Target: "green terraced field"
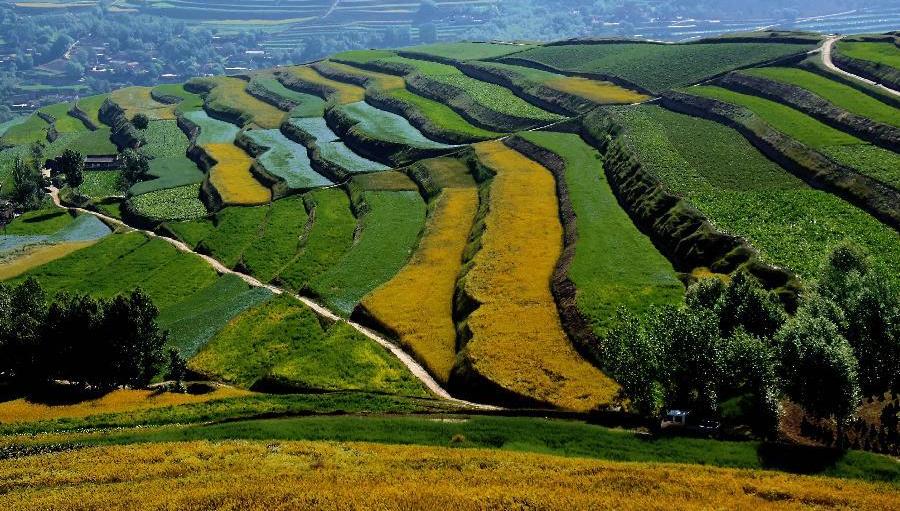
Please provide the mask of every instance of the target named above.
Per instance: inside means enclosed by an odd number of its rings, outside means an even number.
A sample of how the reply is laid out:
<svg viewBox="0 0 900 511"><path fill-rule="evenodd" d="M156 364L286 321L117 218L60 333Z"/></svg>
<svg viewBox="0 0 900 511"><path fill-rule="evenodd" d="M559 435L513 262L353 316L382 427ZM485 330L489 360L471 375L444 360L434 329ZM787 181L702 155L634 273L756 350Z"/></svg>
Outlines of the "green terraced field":
<svg viewBox="0 0 900 511"><path fill-rule="evenodd" d="M232 143L239 130L235 125L211 117L203 110L185 112L184 117L195 124L200 127L200 133L195 142L199 145L203 145L221 143Z"/></svg>
<svg viewBox="0 0 900 511"><path fill-rule="evenodd" d="M393 51L387 50L351 50L344 52L338 53L331 57L332 60L356 64L364 64L383 59L389 58L396 55Z"/></svg>
<svg viewBox="0 0 900 511"><path fill-rule="evenodd" d="M415 106L430 120L443 130L477 140L485 140L498 137L502 134L474 126L459 114L445 104L417 95L406 89L396 89L387 93L392 97Z"/></svg>
<svg viewBox="0 0 900 511"><path fill-rule="evenodd" d="M815 73L796 68L788 68L770 67L768 68L759 68L743 71L744 73L798 86L808 90L818 95L839 107L851 112L873 120L900 127L900 110L876 99L850 86Z"/></svg>
<svg viewBox="0 0 900 511"><path fill-rule="evenodd" d="M189 184L177 187L153 190L131 197L127 201L133 211L142 216L155 222L159 222L175 220L185 220L201 218L207 215L207 208L199 198L200 192L200 184Z"/></svg>
<svg viewBox="0 0 900 511"><path fill-rule="evenodd" d="M128 190L131 195L139 195L150 192L180 187L187 185L200 184L206 175L197 167L195 163L185 156L169 158L156 158L150 161L149 175L155 178L137 183Z"/></svg>
<svg viewBox="0 0 900 511"><path fill-rule="evenodd" d="M389 169L386 165L370 160L361 156L348 147L328 126L324 119L310 117L308 118L292 118L289 122L315 138L315 143L318 147L323 158L341 167L351 173L377 171Z"/></svg>
<svg viewBox="0 0 900 511"><path fill-rule="evenodd" d="M350 250L326 272L311 281L310 288L329 306L340 313L348 315L361 298L394 276L406 262L414 249L425 221L425 204L418 192L364 192L363 196L370 209L361 219L360 235Z"/></svg>
<svg viewBox="0 0 900 511"><path fill-rule="evenodd" d="M49 235L67 227L74 221L74 217L65 210L57 208L52 208L48 209L41 209L24 213L16 218L2 229L3 235L31 236L32 235Z"/></svg>
<svg viewBox="0 0 900 511"><path fill-rule="evenodd" d="M257 157L257 161L270 173L283 179L291 189L307 189L326 186L333 184L330 180L313 170L306 148L285 137L280 130L250 130L245 134L258 145L270 148L261 155Z"/></svg>
<svg viewBox="0 0 900 511"><path fill-rule="evenodd" d="M644 168L657 175L670 190L685 197L720 229L746 237L766 261L794 270L803 277L814 277L830 249L845 240L853 241L871 252L881 264L900 272L900 260L892 256L900 251L900 241L895 232L861 210L829 193L812 188L763 156L738 133L717 123L668 111L656 106L646 105L635 108L621 107L608 110L626 126L625 142L636 152Z"/></svg>
<svg viewBox="0 0 900 511"><path fill-rule="evenodd" d="M353 127L378 140L383 140L405 144L417 148L446 148L451 146L430 139L424 136L420 130L411 125L409 121L403 117L374 107L365 102L359 102L338 107L353 119L359 122Z"/></svg>
<svg viewBox="0 0 900 511"><path fill-rule="evenodd" d="M268 207L228 207L217 213L213 220L199 220L200 223L215 226L198 244L198 250L210 254L228 267L233 268L238 264L244 251L255 239L268 213Z"/></svg>
<svg viewBox="0 0 900 511"><path fill-rule="evenodd" d="M24 121L8 128L0 140L0 146L7 146L28 144L39 141L46 142L47 131L50 125L37 115L31 115Z"/></svg>
<svg viewBox="0 0 900 511"><path fill-rule="evenodd" d="M200 110L203 106L203 99L200 95L189 92L185 90L182 84L166 84L157 86L152 89L154 95L177 97L181 100L176 108L176 113L184 113L189 111Z"/></svg>
<svg viewBox="0 0 900 511"><path fill-rule="evenodd" d="M106 197L123 195L119 185L120 176L118 171L86 171L84 174L84 182L76 189L79 193L93 199L97 199Z"/></svg>
<svg viewBox="0 0 900 511"><path fill-rule="evenodd" d="M251 83L277 96L289 100L299 105L290 111L290 116L295 117L320 117L324 114L325 106L325 101L316 96L295 91L287 88L273 76L266 74L261 74L253 76Z"/></svg>
<svg viewBox="0 0 900 511"><path fill-rule="evenodd" d="M278 280L291 289L298 291L308 289L310 281L335 266L352 245L357 222L351 211L349 198L343 189L333 188L310 192L309 197L315 203L313 224L303 247L297 257L283 269Z"/></svg>
<svg viewBox="0 0 900 511"><path fill-rule="evenodd" d="M110 96L107 94L91 96L79 99L76 103L77 107L86 114L96 127L100 127L104 125L99 119L99 110L104 101Z"/></svg>
<svg viewBox="0 0 900 511"><path fill-rule="evenodd" d="M500 44L488 43L460 42L458 43L441 43L421 45L401 49L402 51L447 59L462 61L469 60L475 60L495 58L530 49L538 46L533 44Z"/></svg>
<svg viewBox="0 0 900 511"><path fill-rule="evenodd" d="M169 331L169 346L177 348L184 359L192 357L218 332L224 328L230 320L242 312L263 302L271 297L272 293L264 288L253 288L236 275L223 275L210 285L197 291L175 305L166 308L160 311L159 324L161 328Z"/></svg>
<svg viewBox="0 0 900 511"><path fill-rule="evenodd" d="M150 239L141 233L129 233L109 236L95 244L32 270L12 280L17 283L29 276L37 277L50 297L62 290L72 293L84 293L99 297L111 297L138 287L144 290L161 309L173 305L215 281L217 276L214 270L198 257L180 252L167 242L157 239Z"/></svg>
<svg viewBox="0 0 900 511"><path fill-rule="evenodd" d="M27 120L27 116L19 116L4 122L0 124L0 138L5 134L7 130L14 126L21 124Z"/></svg>
<svg viewBox="0 0 900 511"><path fill-rule="evenodd" d="M92 215L82 215L74 217L66 211L54 210L40 210L23 214L12 222L6 229L0 232L0 257L4 257L15 251L24 247L36 245L49 245L98 240L112 233L108 226Z"/></svg>
<svg viewBox="0 0 900 511"><path fill-rule="evenodd" d="M638 314L655 305L676 304L681 301L684 289L671 263L656 249L651 240L636 228L628 215L620 206L606 178L601 155L577 135L551 132L529 132L521 135L524 139L561 156L566 164L565 179L574 212L578 235L575 253L568 275L577 287L577 305L581 312L590 320L599 336L609 327L617 309L623 305Z"/></svg>
<svg viewBox="0 0 900 511"><path fill-rule="evenodd" d="M73 105L69 103L61 103L42 108L38 111L51 116L55 119L54 125L58 133L72 133L86 131L88 129L82 121L67 114Z"/></svg>
<svg viewBox="0 0 900 511"><path fill-rule="evenodd" d="M47 145L44 154L45 158L51 158L59 156L67 149L71 149L76 150L86 155L107 155L116 154L118 151L116 145L110 141L111 132L110 128L103 128L95 131L86 131L64 134L60 136L53 142Z"/></svg>
<svg viewBox="0 0 900 511"><path fill-rule="evenodd" d="M900 70L900 50L893 44L886 42L869 42L839 41L836 46L838 52L849 57L874 62Z"/></svg>
<svg viewBox="0 0 900 511"><path fill-rule="evenodd" d="M659 91L692 84L728 71L792 54L804 52L813 49L811 45L768 43L749 44L745 43L688 44L668 45L639 43L623 43L619 44L593 44L539 47L514 56L566 72L598 73L617 77L652 91Z"/></svg>
<svg viewBox="0 0 900 511"><path fill-rule="evenodd" d="M272 202L268 209L267 215L257 230L256 238L244 249L241 259L242 265L252 275L263 282L272 281L281 271L286 266L293 261L302 246L302 241L305 234L308 220L303 198L298 195Z"/></svg>
<svg viewBox="0 0 900 511"><path fill-rule="evenodd" d="M900 188L900 155L889 150L873 146L849 134L830 127L803 113L790 107L760 97L743 94L712 86L686 88L687 92L717 99L747 108L778 130L819 151L838 162L854 168L863 174L879 180L896 188Z"/></svg>
<svg viewBox="0 0 900 511"><path fill-rule="evenodd" d="M150 122L147 129L140 131L145 140L145 144L141 146L140 151L147 156L151 158L185 158L189 144L188 138L178 126L176 120L159 120Z"/></svg>
<svg viewBox="0 0 900 511"><path fill-rule="evenodd" d="M250 389L264 379L301 390L359 390L419 396L428 396L420 383L389 353L345 324L335 324L324 329L315 313L295 299L287 296L280 296L244 312L232 321L203 348L188 364L191 369Z"/></svg>

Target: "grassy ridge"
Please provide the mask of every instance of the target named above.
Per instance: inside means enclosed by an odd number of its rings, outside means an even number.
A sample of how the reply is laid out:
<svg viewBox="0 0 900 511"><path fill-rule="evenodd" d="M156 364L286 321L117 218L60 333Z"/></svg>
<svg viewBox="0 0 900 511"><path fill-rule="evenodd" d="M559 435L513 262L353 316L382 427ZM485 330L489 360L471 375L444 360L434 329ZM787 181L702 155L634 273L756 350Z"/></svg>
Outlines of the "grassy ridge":
<svg viewBox="0 0 900 511"><path fill-rule="evenodd" d="M61 103L45 107L38 110L40 112L51 116L55 119L54 126L58 133L72 133L86 131L88 129L81 120L73 117L68 114L73 105L69 103Z"/></svg>
<svg viewBox="0 0 900 511"><path fill-rule="evenodd" d="M332 100L339 104L347 104L365 100L365 90L361 87L329 79L318 73L314 68L304 66L281 68L282 76L280 80L287 86L295 89L299 87L306 88L327 100Z"/></svg>
<svg viewBox="0 0 900 511"><path fill-rule="evenodd" d="M277 108L249 94L246 90L247 82L238 78L228 77L216 77L214 78L195 79L195 83L201 84L202 87L211 89L206 97L205 105L211 111L220 113L241 126L252 123L267 129L278 129L286 114Z"/></svg>
<svg viewBox="0 0 900 511"><path fill-rule="evenodd" d="M401 49L405 52L459 61L487 59L499 57L526 50L538 46L533 44L499 44L491 43L459 42L457 43L439 43L419 45Z"/></svg>
<svg viewBox="0 0 900 511"><path fill-rule="evenodd" d="M888 42L841 41L837 43L837 49L840 53L852 58L874 62L900 70L900 51L895 45Z"/></svg>
<svg viewBox="0 0 900 511"><path fill-rule="evenodd" d="M566 409L589 410L611 402L617 388L615 383L577 354L562 328L550 288L551 276L561 253L562 231L554 181L550 171L497 141L475 145L479 160L496 173L490 186L489 205L479 250L472 259L470 268L462 280L463 291L476 308L465 320L465 328L471 332L471 339L464 343L454 377L459 376L473 392L484 392L483 379L511 394Z"/></svg>
<svg viewBox="0 0 900 511"><path fill-rule="evenodd" d="M471 185L467 188L447 188L436 199L420 244L407 265L392 279L365 297L361 303L366 312L394 334L403 347L412 353L439 382L446 385L456 359L456 330L452 315L452 305L456 281L462 267L462 257L478 203L477 190Z"/></svg>
<svg viewBox="0 0 900 511"><path fill-rule="evenodd" d="M200 95L189 92L185 90L182 84L163 84L155 87L151 90L151 94L158 97L164 97L179 100L176 107L175 112L181 114L190 111L202 109L203 105L203 99Z"/></svg>
<svg viewBox="0 0 900 511"><path fill-rule="evenodd" d="M690 87L687 92L712 98L746 107L781 132L821 152L838 162L851 167L863 174L874 178L896 188L900 188L900 155L889 150L873 146L851 135L833 128L793 108L760 97L739 93L713 86Z"/></svg>
<svg viewBox="0 0 900 511"><path fill-rule="evenodd" d="M519 135L524 139L551 151L561 157L565 164L565 181L575 214L578 237L574 256L568 275L577 287L577 304L582 313L590 319L597 334L602 335L610 323L617 309L623 306L638 313L652 306L662 304L675 304L681 301L684 289L671 264L656 248L650 239L636 228L626 212L620 207L603 171L601 156L577 135L547 132L530 132Z"/></svg>
<svg viewBox="0 0 900 511"><path fill-rule="evenodd" d="M50 125L43 119L35 114L33 114L24 121L8 128L0 139L0 145L5 146L23 145L38 141L45 142Z"/></svg>

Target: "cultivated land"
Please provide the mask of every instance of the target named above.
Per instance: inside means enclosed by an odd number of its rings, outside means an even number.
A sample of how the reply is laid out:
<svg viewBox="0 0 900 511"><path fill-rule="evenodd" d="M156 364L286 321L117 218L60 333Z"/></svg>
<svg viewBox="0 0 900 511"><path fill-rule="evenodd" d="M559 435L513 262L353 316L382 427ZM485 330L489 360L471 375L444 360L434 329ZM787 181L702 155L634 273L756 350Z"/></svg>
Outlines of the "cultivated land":
<svg viewBox="0 0 900 511"><path fill-rule="evenodd" d="M675 390L667 378L689 379L678 357L708 356L700 345L717 325L704 323L689 350L657 360L666 372L645 389L672 407L670 393L720 393L714 414L731 440L657 435L636 381L667 335L681 336L701 295L684 287L708 275L736 284L741 263L777 292L752 294L744 306L774 307L796 327L806 314L828 314L844 330L859 313L837 302L862 299L867 335L881 336L896 307L886 300L900 272L900 241L894 224L900 162L891 144L899 123L896 101L816 64L815 35L764 32L684 45L579 39L556 44L459 43L341 53L316 63L152 87L134 87L53 106L0 125L0 197L20 200L22 174L70 148L86 154L115 154L123 142L149 158L149 174L126 191L118 187L123 171L87 171L76 195L61 175L32 201L43 205L0 228L0 298L34 276L52 301L61 291L108 299L140 287L159 309L157 323L188 367L186 392L178 392L164 363L149 373L153 385L102 392L63 379L17 392L9 370L0 366L0 502L11 509L236 508L280 509L341 507L614 509L802 508L895 509L900 501L900 466L890 454L891 394L866 402L848 426L847 450L824 447L835 426L830 416L809 425L793 390L765 387L767 357L783 364L778 337L716 336L714 359L729 382ZM242 6L176 0L151 7L227 19L233 9L266 17L298 9L336 17L377 8L369 3L253 0ZM849 241L867 251L876 277L854 276L852 296L814 303L831 249ZM824 113L765 99L739 84L760 82L808 90L836 107ZM892 63L887 35L839 41L835 50L885 70ZM769 397L788 409L775 442L749 424ZM658 306L679 308L670 332L637 332L629 322L651 328ZM0 324L0 362L18 361L7 340L28 331L26 323ZM109 127L97 118L107 98L126 112ZM854 343L845 349L860 379L872 376ZM882 182L868 187L845 177L836 162ZM619 360L616 341L647 353L647 360ZM719 99L751 111L727 110L678 92ZM0 318L22 307L23 299L0 300ZM739 309L748 328L769 310ZM400 0L393 10L413 16L419 3ZM151 119L144 131L127 124L139 113ZM715 307L727 307L738 287L731 285ZM284 30L283 45L306 37ZM757 134L766 123L781 134Z"/></svg>

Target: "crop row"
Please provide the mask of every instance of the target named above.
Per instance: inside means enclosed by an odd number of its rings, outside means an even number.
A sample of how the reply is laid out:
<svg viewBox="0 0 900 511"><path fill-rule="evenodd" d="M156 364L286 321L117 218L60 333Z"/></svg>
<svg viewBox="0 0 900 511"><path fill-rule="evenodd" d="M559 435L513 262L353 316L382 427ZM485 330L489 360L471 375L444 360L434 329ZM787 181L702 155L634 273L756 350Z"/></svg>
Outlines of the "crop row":
<svg viewBox="0 0 900 511"><path fill-rule="evenodd" d="M127 206L131 212L154 222L200 218L207 215L206 207L199 197L200 193L200 184L189 184L182 186L150 191L132 197L127 200Z"/></svg>

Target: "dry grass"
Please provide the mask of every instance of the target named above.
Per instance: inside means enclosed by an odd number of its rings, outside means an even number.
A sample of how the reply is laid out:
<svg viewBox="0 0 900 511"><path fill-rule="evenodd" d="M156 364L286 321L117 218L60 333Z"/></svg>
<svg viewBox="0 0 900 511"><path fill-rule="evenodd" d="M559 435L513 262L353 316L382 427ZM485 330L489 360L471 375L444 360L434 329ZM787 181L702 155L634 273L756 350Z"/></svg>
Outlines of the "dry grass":
<svg viewBox="0 0 900 511"><path fill-rule="evenodd" d="M225 203L231 205L256 205L271 202L271 190L264 186L254 178L250 170L252 160L244 151L232 144L210 144L203 147L218 163L210 169L210 181L220 194Z"/></svg>
<svg viewBox="0 0 900 511"><path fill-rule="evenodd" d="M438 199L418 249L409 262L393 279L362 300L362 305L376 318L394 331L403 347L411 352L439 382L446 385L456 358L456 333L452 315L452 303L456 280L460 271L462 256L478 202L477 191L473 188L445 189Z"/></svg>
<svg viewBox="0 0 900 511"><path fill-rule="evenodd" d="M312 68L307 66L285 68L285 70L300 80L311 84L322 85L334 91L327 100L334 100L340 104L349 104L363 101L365 97L365 92L364 88L354 85L340 82L324 77Z"/></svg>
<svg viewBox="0 0 900 511"><path fill-rule="evenodd" d="M543 84L551 88L579 96L601 104L628 104L640 102L647 100L649 96L623 88L610 82L599 81L581 77L565 77L548 81Z"/></svg>
<svg viewBox="0 0 900 511"><path fill-rule="evenodd" d="M404 89L406 85L403 77L365 70L341 63L328 61L327 65L331 68L348 75L362 77L368 79L367 84L386 91L398 89Z"/></svg>
<svg viewBox="0 0 900 511"><path fill-rule="evenodd" d="M562 249L562 230L553 176L548 170L498 141L476 144L476 152L481 161L496 172L490 191L490 208L486 218L481 250L475 256L472 267L465 279L465 291L481 305L467 318L472 337L462 352L466 364L476 372L506 389L565 409L588 410L611 402L617 390L616 383L577 354L562 328L550 287L551 276Z"/></svg>
<svg viewBox="0 0 900 511"><path fill-rule="evenodd" d="M195 395L171 393L158 393L148 390L116 390L102 397L73 404L59 405L49 405L31 402L21 399L0 403L0 423L26 422L67 418L80 418L102 414L130 412L154 408L203 402L218 399L245 396L251 394L246 391L228 387L221 387L207 394Z"/></svg>
<svg viewBox="0 0 900 511"><path fill-rule="evenodd" d="M94 244L97 240L72 242L49 245L33 245L13 254L8 260L0 260L0 281L16 277L32 269L65 256L71 253Z"/></svg>
<svg viewBox="0 0 900 511"><path fill-rule="evenodd" d="M205 80L216 85L209 94L207 100L213 108L234 112L244 120L251 122L265 129L278 129L287 114L270 104L260 100L246 92L247 82L238 78L228 77L214 77Z"/></svg>
<svg viewBox="0 0 900 511"><path fill-rule="evenodd" d="M689 510L830 509L887 510L900 508L900 493L895 486L770 472L714 468L690 465L607 462L534 454L442 447L396 446L359 443L229 441L168 443L88 448L0 461L0 504L4 509L107 510L171 509L192 510L394 509L453 510L486 509L620 509L624 510L679 509Z"/></svg>
<svg viewBox="0 0 900 511"><path fill-rule="evenodd" d="M151 87L134 86L116 90L110 93L110 99L124 109L127 117L130 119L135 115L139 113L144 113L150 120L170 120L175 119L175 109L176 105L169 105L157 102L150 95Z"/></svg>

